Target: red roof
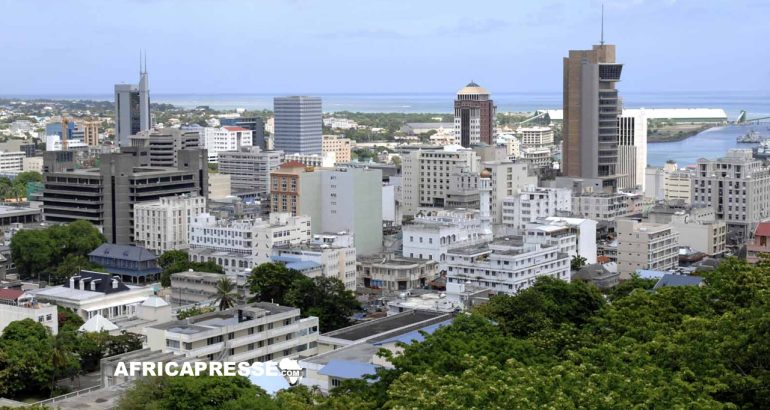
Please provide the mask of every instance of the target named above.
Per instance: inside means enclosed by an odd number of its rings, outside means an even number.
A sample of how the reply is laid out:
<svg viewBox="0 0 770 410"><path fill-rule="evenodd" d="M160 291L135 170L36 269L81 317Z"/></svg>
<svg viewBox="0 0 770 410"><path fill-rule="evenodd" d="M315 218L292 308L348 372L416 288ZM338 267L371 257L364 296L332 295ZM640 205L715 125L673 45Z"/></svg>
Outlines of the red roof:
<svg viewBox="0 0 770 410"><path fill-rule="evenodd" d="M302 163L298 161L289 161L280 165L280 168L290 168L305 167L305 164Z"/></svg>
<svg viewBox="0 0 770 410"><path fill-rule="evenodd" d="M24 291L20 290L10 289L0 289L0 299L5 300L12 301L16 301L20 296L24 294Z"/></svg>
<svg viewBox="0 0 770 410"><path fill-rule="evenodd" d="M755 231L755 236L770 236L770 222L763 222L759 223Z"/></svg>
<svg viewBox="0 0 770 410"><path fill-rule="evenodd" d="M611 261L609 257L602 255L601 255L597 257L597 262L601 264L609 263Z"/></svg>
<svg viewBox="0 0 770 410"><path fill-rule="evenodd" d="M224 128L229 131L234 132L251 131L249 130L241 127L235 126L225 126Z"/></svg>

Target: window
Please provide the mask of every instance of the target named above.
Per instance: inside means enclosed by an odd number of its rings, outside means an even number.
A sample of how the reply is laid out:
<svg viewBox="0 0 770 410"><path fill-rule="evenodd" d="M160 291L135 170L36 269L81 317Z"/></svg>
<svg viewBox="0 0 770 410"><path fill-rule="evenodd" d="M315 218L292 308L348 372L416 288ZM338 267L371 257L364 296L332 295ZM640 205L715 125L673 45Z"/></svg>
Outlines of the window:
<svg viewBox="0 0 770 410"><path fill-rule="evenodd" d="M166 346L171 348L178 349L180 345L180 342L177 340L166 339Z"/></svg>

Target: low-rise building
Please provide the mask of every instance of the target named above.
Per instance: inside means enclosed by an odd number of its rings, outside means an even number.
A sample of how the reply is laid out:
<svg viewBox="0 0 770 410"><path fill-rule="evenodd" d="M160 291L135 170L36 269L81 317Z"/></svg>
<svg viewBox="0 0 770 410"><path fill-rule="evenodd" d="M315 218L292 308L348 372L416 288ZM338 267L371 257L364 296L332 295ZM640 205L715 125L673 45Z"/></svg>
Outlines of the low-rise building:
<svg viewBox="0 0 770 410"><path fill-rule="evenodd" d="M521 143L523 147L540 147L553 145L554 141L554 133L552 128L545 126L532 126L530 127L523 127L518 129L517 132L521 139Z"/></svg>
<svg viewBox="0 0 770 410"><path fill-rule="evenodd" d="M562 253L568 254L571 258L577 256L585 257L587 264L597 263L596 221L589 219L554 217L547 217L527 225L524 232L529 242L536 243L556 245Z"/></svg>
<svg viewBox="0 0 770 410"><path fill-rule="evenodd" d="M447 287L452 283L465 283L488 288L495 293L514 294L533 285L538 277L551 277L570 282L570 259L568 255L559 251L558 246L528 242L525 237L515 236L506 238L501 238L489 243L454 249L447 253Z"/></svg>
<svg viewBox="0 0 770 410"><path fill-rule="evenodd" d="M754 232L754 238L747 246L747 261L750 263L756 263L762 260L762 255L765 254L770 255L770 222L763 222L758 225Z"/></svg>
<svg viewBox="0 0 770 410"><path fill-rule="evenodd" d="M618 219L616 223L616 228L618 244L617 249L618 272L631 274L639 269L652 270L669 270L677 267L679 256L679 234L667 224L646 223L628 219Z"/></svg>
<svg viewBox="0 0 770 410"><path fill-rule="evenodd" d="M173 273L170 278L170 301L172 305L179 306L204 303L215 299L217 294L217 284L224 276L217 273L199 272L191 270L184 272Z"/></svg>
<svg viewBox="0 0 770 410"><path fill-rule="evenodd" d="M208 198L211 200L220 200L231 196L231 175L216 173L210 173L208 176Z"/></svg>
<svg viewBox="0 0 770 410"><path fill-rule="evenodd" d="M301 318L299 309L265 302L260 302L196 316L183 320L178 320L146 327L147 345L150 349L213 361L244 362L263 362L285 358L309 357L317 354L318 328L318 317Z"/></svg>
<svg viewBox="0 0 770 410"><path fill-rule="evenodd" d="M134 206L134 236L136 244L158 254L171 250L184 250L188 248L188 226L194 217L206 211L206 198L192 194L171 197L162 197L155 201L138 204Z"/></svg>
<svg viewBox="0 0 770 410"><path fill-rule="evenodd" d="M45 303L38 303L33 296L25 293L24 291L15 289L0 289L0 335L11 322L27 319L30 319L43 325L49 328L55 336L58 332L58 316L56 306Z"/></svg>
<svg viewBox="0 0 770 410"><path fill-rule="evenodd" d="M27 291L40 301L51 303L66 308L70 308L85 321L96 315L100 315L107 319L131 317L136 315L138 306L154 293L155 289L151 286L135 286L125 284L119 277L104 273L86 271L82 271L77 275L73 276L64 285Z"/></svg>
<svg viewBox="0 0 770 410"><path fill-rule="evenodd" d="M642 209L642 195L638 193L619 193L578 193L577 195L573 193L572 204L573 215L583 218L608 221L641 213Z"/></svg>
<svg viewBox="0 0 770 410"><path fill-rule="evenodd" d="M143 247L124 245L119 245L104 243L89 253L89 261L93 263L101 266L110 274L119 276L124 280L130 281L132 283L145 283L157 280L162 269L157 265L157 256Z"/></svg>
<svg viewBox="0 0 770 410"><path fill-rule="evenodd" d="M388 254L362 258L357 261L357 275L358 287L381 290L386 293L402 292L425 287L428 283L436 278L438 274L438 265L437 261L409 258Z"/></svg>
<svg viewBox="0 0 770 410"><path fill-rule="evenodd" d="M273 248L273 254L272 259L277 262L289 264L294 263L301 263L294 268L311 277L320 276L338 278L345 286L346 290L356 291L356 250L351 240L346 243L325 243L316 239L313 243L277 246Z"/></svg>

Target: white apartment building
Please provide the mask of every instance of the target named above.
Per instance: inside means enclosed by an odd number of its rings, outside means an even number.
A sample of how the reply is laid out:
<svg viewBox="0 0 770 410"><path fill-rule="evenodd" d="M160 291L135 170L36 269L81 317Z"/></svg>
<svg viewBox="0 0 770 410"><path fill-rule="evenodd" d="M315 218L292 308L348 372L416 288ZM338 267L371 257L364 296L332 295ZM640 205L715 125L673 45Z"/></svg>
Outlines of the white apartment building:
<svg viewBox="0 0 770 410"><path fill-rule="evenodd" d="M697 207L710 207L715 210L717 218L725 221L731 238L728 242L741 243L752 235L758 223L770 217L770 169L759 160L754 159L750 149L730 149L725 157L715 160L699 159L692 183L692 206Z"/></svg>
<svg viewBox="0 0 770 410"><path fill-rule="evenodd" d="M25 153L20 151L12 152L14 151L0 151L0 173L18 173L22 172L25 155Z"/></svg>
<svg viewBox="0 0 770 410"><path fill-rule="evenodd" d="M492 240L491 235L484 232L478 210L459 209L436 211L434 215L416 217L410 224L402 225L402 234L403 240L402 257L432 260L439 262L438 270L442 271L446 270L447 262L447 253L452 249L486 242Z"/></svg>
<svg viewBox="0 0 770 410"><path fill-rule="evenodd" d="M647 167L645 170L645 181L644 198L654 201L661 201L665 199L665 176L666 174L663 169L655 167Z"/></svg>
<svg viewBox="0 0 770 410"><path fill-rule="evenodd" d="M188 227L193 218L200 214L206 212L206 198L195 195L183 195L172 197L163 197L155 201L139 203L134 206L134 236L136 245L140 246L159 254L171 250L184 250L188 248Z"/></svg>
<svg viewBox="0 0 770 410"><path fill-rule="evenodd" d="M530 175L530 165L525 162L499 161L485 161L480 164L481 168L480 176L485 178L489 178L491 186L489 209L492 226L500 226L503 222L503 202L506 197L512 196L521 189L530 186L538 184L538 178L534 175Z"/></svg>
<svg viewBox="0 0 770 410"><path fill-rule="evenodd" d="M318 317L301 318L299 309L265 302L260 302L235 307L231 309L195 316L187 319L168 322L146 327L147 345L151 350L182 355L192 358L206 359L210 361L245 362L263 362L273 360L278 361L282 358L296 358L317 355L318 325Z"/></svg>
<svg viewBox="0 0 770 410"><path fill-rule="evenodd" d="M337 278L345 285L346 290L356 291L356 249L351 241L337 244L316 240L314 243L274 247L272 259L279 262L286 263L290 268L294 262L297 267L304 267L304 269L298 269L310 277L319 276ZM319 269L311 269L302 262L316 265Z"/></svg>
<svg viewBox="0 0 770 410"><path fill-rule="evenodd" d="M346 118L326 117L323 120L323 125L330 128L335 129L350 129L357 128L358 124L354 121Z"/></svg>
<svg viewBox="0 0 770 410"><path fill-rule="evenodd" d="M44 163L43 161L43 157L24 157L22 160L22 172L31 171L35 171L41 173L43 172L43 167Z"/></svg>
<svg viewBox="0 0 770 410"><path fill-rule="evenodd" d="M597 252L596 233L597 221L590 219L571 218L561 217L547 217L527 225L525 231L528 242L546 244L553 244L558 246L560 252L568 254L571 258L575 256L581 256L585 258L587 264L597 263Z"/></svg>
<svg viewBox="0 0 770 410"><path fill-rule="evenodd" d="M497 240L491 243L454 249L447 253L447 285L452 284L462 283L485 287L496 293L514 294L533 285L537 278L547 276L570 282L570 259L568 255L560 252L557 246L526 242L524 237L511 237Z"/></svg>
<svg viewBox="0 0 770 410"><path fill-rule="evenodd" d="M617 253L618 272L632 274L639 269L665 271L678 267L679 247L679 234L668 224L647 223L628 219L620 219L616 221L617 242L618 240Z"/></svg>
<svg viewBox="0 0 770 410"><path fill-rule="evenodd" d="M638 193L589 193L573 195L572 202L573 215L584 218L599 220L614 220L618 218L636 214L642 212L642 194Z"/></svg>
<svg viewBox="0 0 770 410"><path fill-rule="evenodd" d="M459 169L466 169L471 173L479 173L479 158L473 150L455 146L446 146L441 149L422 149L402 154L402 187L403 210L404 215L415 215L421 210L427 210L444 207L446 202L450 174Z"/></svg>
<svg viewBox="0 0 770 410"><path fill-rule="evenodd" d="M218 154L221 152L234 151L238 151L241 147L252 146L252 131L241 127L233 126L219 127L221 128L209 127L203 127L198 129L200 140L200 146L207 149L209 163L218 163Z"/></svg>
<svg viewBox="0 0 770 410"><path fill-rule="evenodd" d="M553 145L554 141L554 133L552 127L542 126L534 126L530 127L524 127L520 128L516 131L521 140L521 146L525 148L532 147L541 147Z"/></svg>
<svg viewBox="0 0 770 410"><path fill-rule="evenodd" d="M647 117L644 110L636 109L624 109L618 119L618 128L619 138L617 167L616 171L618 175L618 189L626 191L637 190L644 191L646 181L645 172L647 165Z"/></svg>
<svg viewBox="0 0 770 410"><path fill-rule="evenodd" d="M227 275L236 277L236 283L240 285L253 268L262 263L269 262L273 247L283 245L292 245L310 241L311 235L310 216L292 216L288 213L272 213L267 221L258 218L237 220L218 219L207 212L194 217L189 226L189 256L191 261L198 262L212 261L223 267Z"/></svg>
<svg viewBox="0 0 770 410"><path fill-rule="evenodd" d="M572 209L572 194L571 190L562 188L543 188L530 185L520 190L512 196L504 197L502 204L502 223L507 231L515 230L524 228L526 224L531 223L540 218L552 217L571 213Z"/></svg>
<svg viewBox="0 0 770 410"><path fill-rule="evenodd" d="M46 151L60 151L63 149L63 145L60 135L46 135ZM67 149L84 149L89 146L80 139L67 139Z"/></svg>
<svg viewBox="0 0 770 410"><path fill-rule="evenodd" d="M335 155L335 162L340 163L351 162L351 154L352 142L350 139L332 135L324 135L322 141L322 153L333 152Z"/></svg>

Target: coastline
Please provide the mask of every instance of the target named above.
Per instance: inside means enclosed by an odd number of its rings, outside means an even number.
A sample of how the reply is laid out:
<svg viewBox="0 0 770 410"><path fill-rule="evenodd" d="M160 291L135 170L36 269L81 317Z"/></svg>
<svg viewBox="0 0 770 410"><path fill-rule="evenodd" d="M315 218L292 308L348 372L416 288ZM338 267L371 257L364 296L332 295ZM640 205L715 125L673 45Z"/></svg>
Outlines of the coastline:
<svg viewBox="0 0 770 410"><path fill-rule="evenodd" d="M663 143L678 142L685 140L709 129L714 128L721 125L704 125L696 129L690 130L676 134L672 135L648 135L647 144Z"/></svg>

